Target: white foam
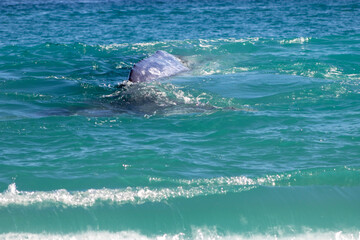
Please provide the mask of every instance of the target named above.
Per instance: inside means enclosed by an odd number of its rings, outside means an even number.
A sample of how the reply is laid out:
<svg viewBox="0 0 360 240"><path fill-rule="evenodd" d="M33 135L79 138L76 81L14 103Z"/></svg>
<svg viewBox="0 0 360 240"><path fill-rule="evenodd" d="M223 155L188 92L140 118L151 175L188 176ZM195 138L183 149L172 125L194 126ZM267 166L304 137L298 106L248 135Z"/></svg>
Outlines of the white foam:
<svg viewBox="0 0 360 240"><path fill-rule="evenodd" d="M85 207L92 206L98 202L106 202L119 205L128 203L135 204L142 204L148 202L159 202L177 198L189 198L234 192L247 191L262 186L266 186L270 187L277 186L289 186L302 185L301 181L296 181L303 177L306 179L324 174L328 174L333 171L339 172L344 171L360 171L356 168L349 168L346 167L337 169L316 169L308 172L296 171L288 173L269 175L262 177L252 178L244 176L224 177L211 178L189 179L155 178L151 177L147 187L131 187L115 189L101 188L103 189L90 189L83 191L69 191L64 189L60 189L51 191L19 191L14 183L10 184L7 190L0 194L0 206L17 205L46 204L58 204L68 206L81 206ZM159 185L170 185L175 187L155 187Z"/></svg>
<svg viewBox="0 0 360 240"><path fill-rule="evenodd" d="M68 191L64 189L60 189L51 191L18 191L15 183L10 184L5 192L0 193L0 206L7 206L12 204L19 205L27 205L43 203L55 203L70 206L81 206L85 207L92 206L98 202L108 202L116 204L124 204L128 203L137 204L142 204L146 202L160 202L169 199L181 197L186 198L192 198L198 196L203 196L215 194L224 194L228 192L237 192L249 190L261 185L275 186L276 182L292 176L289 174L287 175L270 175L265 177L252 179L245 176L206 178L189 180L185 179L165 179L157 178L155 182L170 182L179 186L171 188L130 187L119 189L110 189L106 188L100 189L89 189L85 191ZM153 178L149 178L149 183L154 182Z"/></svg>
<svg viewBox="0 0 360 240"><path fill-rule="evenodd" d="M85 207L92 206L98 202L109 202L115 204L124 204L128 203L137 204L142 204L146 202L160 202L169 199L181 197L184 198L190 198L198 196L204 196L212 194L222 194L226 193L226 185L230 185L234 184L231 180L221 185L222 180L216 184L212 184L211 180L208 182L194 184L198 186L180 186L172 188L165 188L151 189L147 187L142 187L118 189L109 189L105 188L101 189L91 189L84 191L76 191L70 192L64 189L62 189L51 191L20 191L16 189L15 183L9 185L8 189L3 193L0 194L0 206L17 205L27 205L43 203L45 204L54 203L69 206L80 206ZM245 185L235 190L238 191L248 190L252 188Z"/></svg>
<svg viewBox="0 0 360 240"><path fill-rule="evenodd" d="M249 43L253 44L259 41L260 38L258 37L250 37L248 38L228 38L210 39L199 39L200 43L235 43Z"/></svg>
<svg viewBox="0 0 360 240"><path fill-rule="evenodd" d="M119 189L110 189L106 188L100 189L89 189L85 191L68 191L64 189L60 189L51 191L19 191L16 187L15 183L10 184L7 190L0 194L0 206L17 205L46 204L53 203L68 206L80 206L85 207L92 206L98 202L107 202L115 204L124 204L128 203L137 204L142 204L146 202L159 202L175 198L192 198L198 196L204 196L216 194L224 194L228 192L237 192L250 190L261 185L268 186L275 186L280 181L291 178L292 174L280 174L278 175L271 175L254 179L244 176L209 178L194 179L190 180L184 179L165 179L157 178L155 182L170 182L178 186L170 188L130 187ZM148 183L154 182L154 178L150 178Z"/></svg>
<svg viewBox="0 0 360 240"><path fill-rule="evenodd" d="M310 41L311 39L311 37L298 37L300 38L296 38L288 40L282 40L281 39L280 44L303 44Z"/></svg>
<svg viewBox="0 0 360 240"><path fill-rule="evenodd" d="M92 240L105 239L109 240L113 239L120 240L125 239L148 240L186 240L184 239L207 240L228 240L232 239L237 240L292 240L304 239L309 240L315 239L318 240L360 240L360 232L352 233L345 233L341 231L315 232L311 232L299 234L287 235L269 235L255 234L250 236L237 234L218 234L217 232L206 229L195 229L189 236L184 233L180 233L172 235L168 234L153 236L149 236L133 231L110 232L104 231L92 231L80 233L60 234L42 233L38 234L30 233L10 233L0 234L0 240L19 240L23 239L32 240L44 240L42 239L51 240L61 240L72 239L83 240L81 239Z"/></svg>
<svg viewBox="0 0 360 240"><path fill-rule="evenodd" d="M213 50L218 49L219 45L226 43L230 43L255 44L260 40L257 36L252 38L230 38L208 39L202 39L194 40L190 39L180 40L156 41L150 42L142 42L130 44L128 43L115 43L104 45L99 45L100 48L104 50L116 50L120 49L129 48L132 50L143 50L148 49L146 50L154 51L154 47L158 46L158 48L169 47L173 46L186 45L190 44L194 47L199 47L205 49ZM287 40L288 42L293 43L300 41L307 41L312 38L306 38L300 37L302 38L297 38L293 40Z"/></svg>

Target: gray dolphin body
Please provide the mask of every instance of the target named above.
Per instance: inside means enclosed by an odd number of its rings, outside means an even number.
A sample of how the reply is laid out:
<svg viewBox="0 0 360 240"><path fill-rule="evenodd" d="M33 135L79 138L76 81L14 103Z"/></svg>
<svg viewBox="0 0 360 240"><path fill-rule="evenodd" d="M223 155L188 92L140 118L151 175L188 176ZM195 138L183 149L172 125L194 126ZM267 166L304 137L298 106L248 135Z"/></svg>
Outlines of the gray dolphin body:
<svg viewBox="0 0 360 240"><path fill-rule="evenodd" d="M178 74L182 72L189 71L189 68L184 65L178 58L173 55L161 50L160 50L135 64L132 69L129 76L129 81L136 83L137 82L146 82L159 79L161 78L168 77Z"/></svg>

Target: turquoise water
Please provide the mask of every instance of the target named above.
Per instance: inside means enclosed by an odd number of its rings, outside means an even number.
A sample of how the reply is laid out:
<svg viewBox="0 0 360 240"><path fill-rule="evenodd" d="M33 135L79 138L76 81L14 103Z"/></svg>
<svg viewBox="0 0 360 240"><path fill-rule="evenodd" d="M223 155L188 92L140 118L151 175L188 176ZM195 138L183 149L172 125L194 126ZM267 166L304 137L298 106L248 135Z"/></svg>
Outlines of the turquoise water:
<svg viewBox="0 0 360 240"><path fill-rule="evenodd" d="M0 2L0 239L360 239L360 26L360 3L356 1L337 2L289 1L112 1L8 0ZM159 50L164 50L180 57L192 71L177 76L150 83L133 85L119 91L115 86L126 79L133 64Z"/></svg>

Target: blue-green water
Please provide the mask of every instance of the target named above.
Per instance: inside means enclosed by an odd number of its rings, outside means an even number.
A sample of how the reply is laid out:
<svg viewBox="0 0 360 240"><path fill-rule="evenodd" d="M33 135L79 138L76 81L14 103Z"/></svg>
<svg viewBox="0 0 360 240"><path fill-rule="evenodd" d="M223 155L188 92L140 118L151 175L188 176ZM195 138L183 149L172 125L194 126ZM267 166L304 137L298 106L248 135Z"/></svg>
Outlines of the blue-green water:
<svg viewBox="0 0 360 240"><path fill-rule="evenodd" d="M4 0L0 5L0 239L292 239L360 239L360 3L355 1L136 1ZM192 70L184 74L155 82L131 86L125 92L114 87L126 79L133 64L158 50L165 50L182 58Z"/></svg>

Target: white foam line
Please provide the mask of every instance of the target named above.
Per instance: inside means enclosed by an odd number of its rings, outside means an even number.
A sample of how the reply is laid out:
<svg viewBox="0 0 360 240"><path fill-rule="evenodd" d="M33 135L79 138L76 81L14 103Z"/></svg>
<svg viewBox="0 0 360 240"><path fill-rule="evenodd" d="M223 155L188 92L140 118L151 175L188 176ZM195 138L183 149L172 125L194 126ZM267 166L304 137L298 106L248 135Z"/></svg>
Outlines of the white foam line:
<svg viewBox="0 0 360 240"><path fill-rule="evenodd" d="M68 191L64 189L60 189L51 191L19 191L16 187L15 183L10 184L7 190L0 194L0 206L17 205L28 205L42 203L56 203L68 206L81 206L85 207L92 206L98 202L108 202L116 204L124 204L128 203L137 204L142 204L148 202L160 202L175 198L192 198L198 196L204 196L216 194L224 194L228 192L237 192L250 190L259 186L290 186L293 178L302 174L301 170L293 173L284 174L268 175L264 177L255 178L251 178L243 176L210 178L189 180L183 179L173 179L149 178L149 184L159 182L170 183L178 185L177 187L168 188L144 187L130 187L119 189L110 189L106 188L100 189L90 189L83 191ZM344 169L348 171L354 171L354 169ZM311 176L312 172L306 174L306 176Z"/></svg>
<svg viewBox="0 0 360 240"><path fill-rule="evenodd" d="M181 186L172 188L151 189L147 187L142 188L138 187L134 188L129 187L124 189L109 189L105 188L101 189L91 189L84 191L78 191L70 192L64 189L62 189L51 191L17 191L15 183L9 185L8 189L3 193L0 194L0 206L7 206L12 204L19 205L28 205L40 203L58 203L70 206L81 206L85 207L92 206L99 201L107 201L112 203L121 204L129 203L138 204L142 204L146 202L158 202L177 197L191 198L196 196L214 194L223 194L227 192L221 186L208 186L204 185L198 186L193 186L185 188ZM251 188L243 186L243 188L239 188L238 191L247 190Z"/></svg>
<svg viewBox="0 0 360 240"><path fill-rule="evenodd" d="M10 184L7 190L0 194L0 206L7 206L12 204L19 205L28 205L42 203L56 203L68 206L81 206L85 207L92 206L97 202L102 201L118 204L124 204L128 203L137 204L142 204L146 202L158 202L179 197L190 198L215 194L224 194L228 192L238 192L253 189L260 185L275 186L277 181L292 177L291 174L284 175L279 175L269 176L262 178L252 179L244 176L232 177L222 177L206 179L182 180L162 179L150 178L148 182L172 182L181 186L170 188L160 188L138 187L133 188L129 187L121 189L110 189L106 188L100 189L91 189L84 191L68 191L64 189L60 189L51 191L19 191L14 183Z"/></svg>
<svg viewBox="0 0 360 240"><path fill-rule="evenodd" d="M44 191L20 191L16 190L16 186L14 182L9 187L7 191L0 195L0 205L5 206L11 204L26 205L45 202L56 202L71 206L92 206L98 201L108 201L120 204L129 203L143 203L147 201L156 202L170 198L181 197L192 197L203 192L199 189L195 189L185 190L181 187L173 189L165 188L152 190L148 188L142 188L110 189L91 189L84 191L78 191L70 192L64 189L46 192Z"/></svg>
<svg viewBox="0 0 360 240"><path fill-rule="evenodd" d="M296 38L288 40L282 40L281 39L280 44L303 44L309 42L311 39L311 37L298 37L300 38Z"/></svg>
<svg viewBox="0 0 360 240"><path fill-rule="evenodd" d="M189 237L185 233L180 233L173 235L163 234L165 235L151 236L151 237L132 231L113 232L101 231L96 232L92 231L82 233L62 234L64 235L58 234L43 233L39 234L29 233L10 233L0 234L0 240L19 240L23 239L32 240L44 240L42 239L51 240L59 240L76 239L80 240L84 239L91 240L107 239L111 240L113 239L120 240L124 239L145 240L182 240L189 239L202 240L207 239L212 240L229 240L231 239L240 240L294 240L303 239L310 240L314 239L319 240L360 240L360 233L344 233L341 231L313 232L283 236L275 235L268 235L256 234L248 236L237 234L232 234L220 235L215 231L210 231L207 229L195 229Z"/></svg>

